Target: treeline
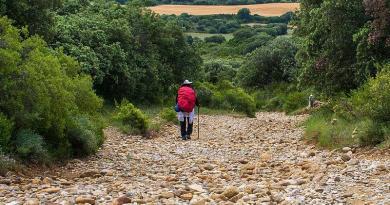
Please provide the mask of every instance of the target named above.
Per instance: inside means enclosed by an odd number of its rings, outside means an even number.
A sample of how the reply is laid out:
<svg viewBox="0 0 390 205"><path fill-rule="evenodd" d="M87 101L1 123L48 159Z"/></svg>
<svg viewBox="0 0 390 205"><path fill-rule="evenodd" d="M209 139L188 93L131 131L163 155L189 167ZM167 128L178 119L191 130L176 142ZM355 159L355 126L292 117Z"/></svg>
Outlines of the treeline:
<svg viewBox="0 0 390 205"><path fill-rule="evenodd" d="M264 24L279 23L288 24L291 20L293 16L293 12L289 12L281 16L271 17L266 17L255 14L256 15L251 15L249 9L243 8L235 15L227 15L225 14L215 15L195 16L184 13L178 16L174 15L162 15L161 18L168 21L174 21L186 32L192 32L217 33L232 33L236 31L242 27L242 24L249 23Z"/></svg>
<svg viewBox="0 0 390 205"><path fill-rule="evenodd" d="M103 132L104 122L101 116L103 101L112 102L127 99L132 102L143 103L162 103L173 95L178 84L185 78L197 79L202 60L195 50L187 44L184 34L176 24L163 21L155 14L139 6L133 5L122 6L113 1L70 0L57 2L49 0L30 1L26 0L19 1L4 0L0 2L0 124L0 165L4 169L3 152L10 154L27 161L44 162L71 157L87 155L96 152L104 140Z"/></svg>

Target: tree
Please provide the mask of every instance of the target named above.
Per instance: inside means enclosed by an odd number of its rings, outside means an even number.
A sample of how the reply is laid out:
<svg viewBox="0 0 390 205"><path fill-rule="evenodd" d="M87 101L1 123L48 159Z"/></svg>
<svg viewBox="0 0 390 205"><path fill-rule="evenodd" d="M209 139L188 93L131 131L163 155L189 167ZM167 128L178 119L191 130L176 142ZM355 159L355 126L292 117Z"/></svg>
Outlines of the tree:
<svg viewBox="0 0 390 205"><path fill-rule="evenodd" d="M238 19L245 21L249 21L251 18L251 13L249 9L247 8L243 8L239 10L237 14Z"/></svg>
<svg viewBox="0 0 390 205"><path fill-rule="evenodd" d="M204 69L206 73L206 79L208 82L215 83L219 82L224 80L233 81L234 78L236 74L236 71L232 66L221 60L215 60L205 63L204 68Z"/></svg>
<svg viewBox="0 0 390 205"><path fill-rule="evenodd" d="M53 33L52 28L54 21L54 15L53 11L61 6L62 0L33 0L35 1L27 0L20 0L16 1L12 0L0 0L0 14L5 15L14 20L17 27L22 27L27 25L30 33L34 35L37 34L43 36L45 40L49 40L50 41L53 37Z"/></svg>
<svg viewBox="0 0 390 205"><path fill-rule="evenodd" d="M356 88L364 82L375 69L374 65L364 66L358 62L356 55L357 47L357 43L354 39L354 35L367 23L368 19L365 13L363 4L361 0L343 1L325 0L301 0L301 9L298 15L299 20L297 24L297 28L295 35L301 38L302 42L301 46L297 55L297 59L302 69L299 80L301 86L313 86L318 90L322 91L330 95L335 92L348 92L352 89Z"/></svg>
<svg viewBox="0 0 390 205"><path fill-rule="evenodd" d="M292 38L284 37L278 37L265 46L261 47L257 49L253 52L249 54L241 67L238 72L237 76L237 80L242 86L249 87L262 87L269 84L277 82L290 82L294 80L297 72L296 67L295 55L297 51L297 47L295 43Z"/></svg>
<svg viewBox="0 0 390 205"><path fill-rule="evenodd" d="M138 6L130 5L124 7L112 2L96 1L93 7L89 5L78 13L62 15L57 17L58 21L55 28L56 32L56 37L54 46L63 48L64 52L74 57L80 62L83 71L92 75L97 93L109 100L121 100L125 98L135 102L161 102L164 97L170 96L175 85L187 77L196 80L201 62L200 57L191 46L186 43L186 39L181 29L176 24L163 22L157 14Z"/></svg>

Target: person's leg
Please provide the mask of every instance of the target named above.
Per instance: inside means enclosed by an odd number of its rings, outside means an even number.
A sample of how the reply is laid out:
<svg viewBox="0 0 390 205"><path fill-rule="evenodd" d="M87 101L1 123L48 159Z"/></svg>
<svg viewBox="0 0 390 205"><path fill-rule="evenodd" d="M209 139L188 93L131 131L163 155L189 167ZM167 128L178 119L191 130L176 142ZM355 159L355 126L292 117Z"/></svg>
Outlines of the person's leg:
<svg viewBox="0 0 390 205"><path fill-rule="evenodd" d="M193 122L190 121L190 118L187 119L188 123L187 134L187 139L191 139L191 135L193 131Z"/></svg>
<svg viewBox="0 0 390 205"><path fill-rule="evenodd" d="M190 135L192 134L193 130L193 124L195 113L194 109L190 114L189 112L189 116L187 120L188 120L188 124L187 133L188 137L186 138L191 139Z"/></svg>
<svg viewBox="0 0 390 205"><path fill-rule="evenodd" d="M180 123L181 137L184 141L186 138L186 116L185 118L184 113L180 112L178 114L178 119Z"/></svg>

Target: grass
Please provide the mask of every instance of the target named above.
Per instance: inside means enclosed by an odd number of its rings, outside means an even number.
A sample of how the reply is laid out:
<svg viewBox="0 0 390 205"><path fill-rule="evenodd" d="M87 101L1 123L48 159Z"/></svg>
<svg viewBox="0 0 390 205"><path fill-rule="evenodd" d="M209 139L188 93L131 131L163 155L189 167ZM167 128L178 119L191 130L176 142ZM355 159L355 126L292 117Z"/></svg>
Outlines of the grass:
<svg viewBox="0 0 390 205"><path fill-rule="evenodd" d="M218 34L204 33L190 32L186 32L185 34L193 37L197 37L203 40L208 37L214 36L216 35L220 35L224 36L227 41L228 41L233 38L233 34Z"/></svg>
<svg viewBox="0 0 390 205"><path fill-rule="evenodd" d="M341 119L334 120L334 119L314 114L309 118L305 124L305 138L310 141L317 144L320 147L329 148L331 149L340 148L357 144L357 138L353 138L353 133L355 129L355 124Z"/></svg>

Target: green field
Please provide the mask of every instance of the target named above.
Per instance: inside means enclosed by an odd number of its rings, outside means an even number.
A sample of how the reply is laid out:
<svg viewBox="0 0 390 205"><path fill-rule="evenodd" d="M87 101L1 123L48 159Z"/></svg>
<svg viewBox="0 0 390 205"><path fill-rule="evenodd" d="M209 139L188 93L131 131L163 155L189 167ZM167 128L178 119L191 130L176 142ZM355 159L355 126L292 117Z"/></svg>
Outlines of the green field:
<svg viewBox="0 0 390 205"><path fill-rule="evenodd" d="M233 38L233 34L218 34L202 33L190 32L186 32L185 34L193 37L197 37L203 40L204 40L204 38L213 36L217 35L221 35L224 36L227 41Z"/></svg>

